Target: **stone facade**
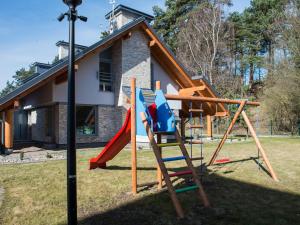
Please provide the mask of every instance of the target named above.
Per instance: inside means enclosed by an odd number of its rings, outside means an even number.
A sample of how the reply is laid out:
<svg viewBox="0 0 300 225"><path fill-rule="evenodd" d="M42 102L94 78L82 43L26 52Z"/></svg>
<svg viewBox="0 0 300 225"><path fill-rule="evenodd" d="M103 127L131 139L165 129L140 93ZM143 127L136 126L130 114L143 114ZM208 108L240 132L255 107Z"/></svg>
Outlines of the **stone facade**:
<svg viewBox="0 0 300 225"><path fill-rule="evenodd" d="M122 118L119 109L117 109L113 106L108 106L98 105L96 112L96 135L77 135L76 141L80 144L85 143L101 143L108 142L117 132L121 128L122 124ZM67 142L67 104L59 104L57 108L58 111L57 116L58 114L57 125L58 125L57 130L58 136L56 136L56 143L60 145L65 145Z"/></svg>
<svg viewBox="0 0 300 225"><path fill-rule="evenodd" d="M142 31L138 30L132 32L131 37L123 41L122 46L122 85L126 86L130 86L130 78L135 77L137 79L136 83L138 87L145 88L151 88L151 58L150 49L148 45L149 40Z"/></svg>
<svg viewBox="0 0 300 225"><path fill-rule="evenodd" d="M137 29L131 32L131 36L129 38L117 40L112 47L112 70L114 85L114 105L102 105L101 101L97 103L97 98L92 105L97 105L96 120L96 135L77 135L77 143L81 144L86 143L104 143L109 141L118 131L124 123L127 111L130 106L126 101L126 97L123 93L122 86L130 86L130 81L133 76L137 79L137 86L143 88L151 88L151 55L149 45L148 47L149 40L141 30ZM67 144L67 105L65 100L60 100L52 99L53 114L52 118L53 122L52 142L61 145ZM32 140L43 142L49 142L49 137L47 137L47 115L46 108L38 108L32 112L34 117L32 119L37 121L32 126ZM85 76L95 76L96 72L86 71ZM95 58L95 70L98 66L98 58ZM89 89L95 87L88 84ZM87 102L82 104L91 104ZM83 68L83 66L78 67Z"/></svg>

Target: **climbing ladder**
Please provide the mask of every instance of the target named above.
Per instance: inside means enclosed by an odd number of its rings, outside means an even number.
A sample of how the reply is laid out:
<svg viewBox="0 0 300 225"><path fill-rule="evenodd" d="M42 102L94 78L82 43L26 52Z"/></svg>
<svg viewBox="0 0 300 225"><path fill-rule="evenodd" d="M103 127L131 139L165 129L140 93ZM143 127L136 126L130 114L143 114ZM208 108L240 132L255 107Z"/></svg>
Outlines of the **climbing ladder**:
<svg viewBox="0 0 300 225"><path fill-rule="evenodd" d="M190 102L189 109L189 116L190 116L189 120L189 124L188 128L190 129L190 137L187 137L185 138L186 142L190 144L190 152L191 160L193 161L200 160L201 167L201 173L202 175L203 161L203 127L204 129L203 122L203 115L202 103L200 108L193 108L193 104L194 103ZM199 144L200 146L200 157L194 157L193 154L193 144ZM192 123L193 117L193 113L199 113L200 115L199 120L200 118L200 124L194 124ZM193 130L196 130L194 129L199 129L200 133L200 140L194 140L193 134Z"/></svg>
<svg viewBox="0 0 300 225"><path fill-rule="evenodd" d="M175 136L176 142L172 143L157 143L154 137L155 134L159 135L168 135L171 133L157 132L153 133L151 128L146 117L145 113L141 112L141 118L143 123L146 130L147 135L149 139L159 166L163 176L171 198L176 211L179 218L184 218L184 213L180 203L177 197L177 194L185 192L194 190L198 190L198 197L202 200L205 207L209 207L210 205L199 178L193 165L183 141L177 129L175 129ZM195 185L177 189L175 189L170 178L173 177L179 177L184 175L192 175ZM169 174L165 163L170 162L177 161L179 160L185 160L186 164L187 164L188 170L173 173ZM182 156L163 158L160 149L166 147L172 147L174 146L178 146L182 152Z"/></svg>

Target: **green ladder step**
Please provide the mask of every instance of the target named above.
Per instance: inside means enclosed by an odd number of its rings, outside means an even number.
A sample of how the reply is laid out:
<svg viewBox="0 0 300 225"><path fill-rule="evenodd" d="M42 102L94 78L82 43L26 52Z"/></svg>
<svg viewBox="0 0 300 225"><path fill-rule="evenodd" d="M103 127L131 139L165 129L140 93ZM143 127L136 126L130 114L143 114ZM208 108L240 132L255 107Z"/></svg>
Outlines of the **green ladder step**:
<svg viewBox="0 0 300 225"><path fill-rule="evenodd" d="M181 144L178 142L174 142L176 143L165 143L157 144L158 147L167 147L178 146Z"/></svg>
<svg viewBox="0 0 300 225"><path fill-rule="evenodd" d="M174 191L177 193L181 193L193 190L198 189L198 186L196 185L187 187L183 188L177 189Z"/></svg>

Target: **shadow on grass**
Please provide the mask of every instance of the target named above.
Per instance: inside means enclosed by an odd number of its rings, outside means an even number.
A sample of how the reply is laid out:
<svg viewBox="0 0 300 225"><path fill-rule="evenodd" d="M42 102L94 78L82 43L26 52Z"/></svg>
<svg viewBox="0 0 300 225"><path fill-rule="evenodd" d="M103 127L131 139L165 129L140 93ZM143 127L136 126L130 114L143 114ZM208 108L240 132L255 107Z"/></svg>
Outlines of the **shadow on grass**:
<svg viewBox="0 0 300 225"><path fill-rule="evenodd" d="M205 176L203 181L205 189L213 206L209 209L204 208L194 192L189 192L178 195L180 201L186 213L186 218L182 220L178 220L167 191L156 192L121 205L108 211L88 216L79 220L79 225L170 225L198 225L203 224L208 225L212 224L217 225L291 225L300 224L300 196L270 189L256 185L242 182L212 174L208 176ZM178 189L184 182L176 185Z"/></svg>

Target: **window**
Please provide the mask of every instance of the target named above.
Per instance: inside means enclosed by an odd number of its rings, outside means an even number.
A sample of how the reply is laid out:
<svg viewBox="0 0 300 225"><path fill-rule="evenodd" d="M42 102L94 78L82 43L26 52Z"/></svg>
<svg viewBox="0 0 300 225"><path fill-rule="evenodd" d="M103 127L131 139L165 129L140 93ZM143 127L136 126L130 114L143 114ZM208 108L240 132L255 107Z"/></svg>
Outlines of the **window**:
<svg viewBox="0 0 300 225"><path fill-rule="evenodd" d="M112 52L111 48L110 48L100 53L99 70L99 90L102 91L112 92L113 90L112 70Z"/></svg>
<svg viewBox="0 0 300 225"><path fill-rule="evenodd" d="M76 126L77 134L82 135L95 135L96 133L96 107L94 106L77 106L76 109Z"/></svg>

